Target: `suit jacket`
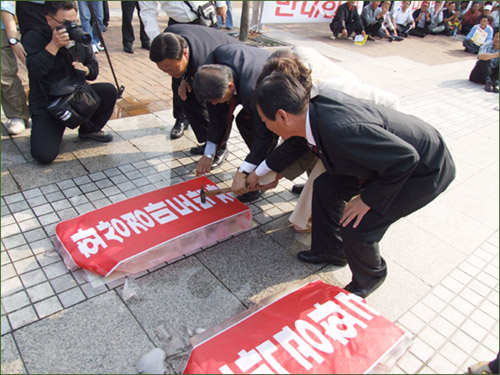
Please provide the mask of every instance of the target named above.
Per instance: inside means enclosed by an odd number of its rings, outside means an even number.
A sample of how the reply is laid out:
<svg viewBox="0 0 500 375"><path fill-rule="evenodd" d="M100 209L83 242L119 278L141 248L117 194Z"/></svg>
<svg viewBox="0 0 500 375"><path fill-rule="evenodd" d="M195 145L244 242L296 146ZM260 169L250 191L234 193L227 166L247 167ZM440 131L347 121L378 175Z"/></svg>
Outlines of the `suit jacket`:
<svg viewBox="0 0 500 375"><path fill-rule="evenodd" d="M237 96L238 104L242 105L246 116L250 117L251 126L254 130L255 138L253 143L250 148L250 152L245 160L250 163L256 165L260 164L274 148L277 142L277 136L269 130L261 120L256 109L253 96L257 80L262 70L263 65L266 61L270 54L268 51L243 44L231 44L218 47L206 59L205 64L218 64L227 66L232 70ZM228 113L230 106L226 103L214 106L207 103L207 108L209 112L209 123L207 139L212 142L218 144L223 140L226 130L228 116L233 115Z"/></svg>
<svg viewBox="0 0 500 375"><path fill-rule="evenodd" d="M391 215L397 216L398 212L409 213L406 207L391 207L394 198L403 191L408 206L418 208L429 202L445 190L455 177L455 167L451 156L439 132L427 123L413 116L398 112L391 109L355 99L345 99L340 102L319 96L311 100L309 114L312 133L317 145L319 155L328 174L353 176L365 182L362 189L361 198L372 209L383 215L391 208ZM266 159L270 168L279 172L292 161L309 149L305 138L293 137L286 141Z"/></svg>
<svg viewBox="0 0 500 375"><path fill-rule="evenodd" d="M362 24L361 19L356 6L354 6L352 11L349 11L348 4L344 3L339 7L335 16L331 23L340 22L345 29L346 25L354 22L357 30L362 30L364 29Z"/></svg>
<svg viewBox="0 0 500 375"><path fill-rule="evenodd" d="M200 25L188 24L175 24L166 28L164 32L169 32L177 34L181 36L187 41L189 48L189 60L187 69L184 77L191 86L194 79L194 76L199 66L202 65L210 53L220 46L228 44L243 44L236 39L219 30Z"/></svg>

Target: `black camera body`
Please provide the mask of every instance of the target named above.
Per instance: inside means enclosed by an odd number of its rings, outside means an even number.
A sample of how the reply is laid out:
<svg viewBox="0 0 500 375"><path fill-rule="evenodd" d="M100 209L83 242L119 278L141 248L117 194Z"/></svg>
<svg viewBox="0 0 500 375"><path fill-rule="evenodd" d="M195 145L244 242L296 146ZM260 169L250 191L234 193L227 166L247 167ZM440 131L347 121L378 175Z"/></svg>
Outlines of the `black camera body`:
<svg viewBox="0 0 500 375"><path fill-rule="evenodd" d="M70 21L66 21L60 26L56 28L58 30L65 29L69 35L70 40L80 43L86 46L90 45L92 39L91 35L83 31L80 25Z"/></svg>

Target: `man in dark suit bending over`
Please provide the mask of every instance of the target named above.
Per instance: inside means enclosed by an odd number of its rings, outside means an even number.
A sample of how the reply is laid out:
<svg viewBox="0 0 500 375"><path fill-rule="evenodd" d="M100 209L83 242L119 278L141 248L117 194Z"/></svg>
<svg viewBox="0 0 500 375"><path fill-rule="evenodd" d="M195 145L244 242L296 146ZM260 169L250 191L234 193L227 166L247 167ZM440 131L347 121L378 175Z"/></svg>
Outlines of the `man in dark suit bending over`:
<svg viewBox="0 0 500 375"><path fill-rule="evenodd" d="M235 108L239 103L243 107L236 118L236 123L241 135L249 149L248 154L236 173L232 186L233 190L242 202L249 202L259 198L261 191L249 191L246 186L246 178L266 157L275 148L278 139L277 135L268 130L258 115L253 98L255 87L263 66L270 54L268 51L240 43L223 45L217 48L209 55L204 64L195 75L193 89L200 102L206 102L209 115L209 124L207 134L207 141L203 157L199 161L196 169L197 175L202 175L210 172L216 150L224 147L230 134Z"/></svg>
<svg viewBox="0 0 500 375"><path fill-rule="evenodd" d="M365 298L382 284L387 274L386 263L380 254L378 244L391 224L428 204L448 187L455 177L455 165L444 141L436 129L416 117L362 101L346 98L340 102L319 96L309 100L308 92L294 78L282 73L273 73L261 82L255 91L258 113L268 128L286 140L267 159L266 166L260 166L246 179L250 187L256 187L258 176L264 173L266 168L279 172L301 155L312 148L320 158L327 171L315 180L312 207L312 250L299 253L299 260L314 263L330 263L342 266L348 263L353 275L352 281L344 289Z"/></svg>

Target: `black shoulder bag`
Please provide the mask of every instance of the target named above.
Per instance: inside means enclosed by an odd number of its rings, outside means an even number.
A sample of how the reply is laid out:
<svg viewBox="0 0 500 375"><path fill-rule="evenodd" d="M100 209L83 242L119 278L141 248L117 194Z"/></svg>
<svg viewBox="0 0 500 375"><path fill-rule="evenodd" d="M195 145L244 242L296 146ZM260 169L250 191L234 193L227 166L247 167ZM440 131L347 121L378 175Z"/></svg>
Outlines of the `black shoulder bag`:
<svg viewBox="0 0 500 375"><path fill-rule="evenodd" d="M100 106L101 100L98 95L87 82L85 78L85 72L76 70L74 73L68 70L65 65L66 76L62 79L52 85L49 91L50 96L57 97L48 104L47 110L64 125L69 128L73 129L88 121L98 108ZM47 101L49 100L41 82L39 82ZM72 54L68 53L70 58Z"/></svg>
<svg viewBox="0 0 500 375"><path fill-rule="evenodd" d="M183 1L190 9L193 13L197 14L199 24L204 26L213 27L218 27L217 14L215 5L213 1L209 1L204 4L200 6L195 10L192 5L190 1Z"/></svg>

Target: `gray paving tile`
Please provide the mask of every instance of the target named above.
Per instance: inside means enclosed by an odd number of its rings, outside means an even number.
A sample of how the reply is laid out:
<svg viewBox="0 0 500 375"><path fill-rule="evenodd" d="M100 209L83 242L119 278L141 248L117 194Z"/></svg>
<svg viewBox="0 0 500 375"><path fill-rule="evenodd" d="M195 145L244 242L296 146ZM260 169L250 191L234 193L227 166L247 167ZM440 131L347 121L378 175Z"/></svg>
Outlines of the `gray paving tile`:
<svg viewBox="0 0 500 375"><path fill-rule="evenodd" d="M56 296L51 297L35 304L34 306L39 317L42 318L55 313L58 311L62 310L63 308Z"/></svg>
<svg viewBox="0 0 500 375"><path fill-rule="evenodd" d="M20 309L30 304L29 298L28 298L27 294L23 291L16 293L2 298L2 304L4 309L6 313L9 313Z"/></svg>
<svg viewBox="0 0 500 375"><path fill-rule="evenodd" d="M45 276L45 275L41 269L36 269L36 270L22 274L20 277L25 288L28 288L33 286L44 282L47 280Z"/></svg>
<svg viewBox="0 0 500 375"><path fill-rule="evenodd" d="M30 256L30 257L20 260L16 261L13 263L17 273L20 275L24 273L29 272L35 270L39 268L39 265L36 258L34 256Z"/></svg>
<svg viewBox="0 0 500 375"><path fill-rule="evenodd" d="M86 299L85 295L83 293L80 289L81 288L75 287L77 288L70 289L59 294L58 295L58 296L62 303L65 308L72 306Z"/></svg>
<svg viewBox="0 0 500 375"><path fill-rule="evenodd" d="M19 330L15 334L16 340L29 373L136 373L134 365L140 356L153 348L152 344L137 322L114 292L110 292L91 299L87 303L78 305L55 314L49 319L45 319ZM106 327L106 332L113 332L112 336L104 334L102 327ZM45 345L39 345L42 340Z"/></svg>
<svg viewBox="0 0 500 375"><path fill-rule="evenodd" d="M35 303L42 300L54 295L54 292L51 286L48 282L43 282L45 283L42 283L27 289L27 292L30 299L32 303Z"/></svg>
<svg viewBox="0 0 500 375"><path fill-rule="evenodd" d="M471 320L468 320L462 325L461 330L462 330L477 341L480 342L485 336L487 332L485 329L480 326L475 322Z"/></svg>
<svg viewBox="0 0 500 375"><path fill-rule="evenodd" d="M43 268L46 275L48 279L53 279L69 272L62 261L61 261L48 265Z"/></svg>
<svg viewBox="0 0 500 375"><path fill-rule="evenodd" d="M423 364L418 358L411 353L407 353L398 361L398 365L405 373L412 374L417 372L417 371Z"/></svg>
<svg viewBox="0 0 500 375"><path fill-rule="evenodd" d="M231 293L198 261L193 257L189 258L136 280L141 292L141 299L130 299L126 304L154 342L156 346L162 348L169 356L186 350L189 346L187 330L192 330L211 327L244 310L243 304ZM163 301L170 301L166 306Z"/></svg>
<svg viewBox="0 0 500 375"><path fill-rule="evenodd" d="M8 249L17 247L21 245L25 245L26 241L22 234L19 234L5 238L6 237L2 227L2 242L5 246Z"/></svg>
<svg viewBox="0 0 500 375"><path fill-rule="evenodd" d="M32 306L31 305L23 308L14 312L8 315L13 331L17 329L38 320L38 318Z"/></svg>
<svg viewBox="0 0 500 375"><path fill-rule="evenodd" d="M10 263L1 266L1 280L5 280L10 278L16 276L17 274L12 264Z"/></svg>
<svg viewBox="0 0 500 375"><path fill-rule="evenodd" d="M10 324L6 315L2 315L1 318L1 332L2 336L7 334L11 332L12 330L10 326ZM3 373L3 368L2 371Z"/></svg>
<svg viewBox="0 0 500 375"><path fill-rule="evenodd" d="M71 289L77 286L77 283L70 273L68 273L54 279L50 280L50 284L51 284L56 293L60 293L69 289Z"/></svg>
<svg viewBox="0 0 500 375"><path fill-rule="evenodd" d="M7 335L2 335L1 340L1 373L6 374L26 374L26 371L24 365L13 338L11 333Z"/></svg>
<svg viewBox="0 0 500 375"><path fill-rule="evenodd" d="M453 373L457 370L457 365L451 362L440 354L437 354L434 358L429 361L428 366L438 373L438 374Z"/></svg>
<svg viewBox="0 0 500 375"><path fill-rule="evenodd" d="M2 280L1 282L1 286L0 290L2 298L9 295L13 294L21 290L23 290L23 286L19 277L13 277L6 280Z"/></svg>
<svg viewBox="0 0 500 375"><path fill-rule="evenodd" d="M410 348L410 352L423 363L426 363L429 359L435 352L435 349L434 349L423 341L420 338L416 337L413 342L412 346Z"/></svg>

